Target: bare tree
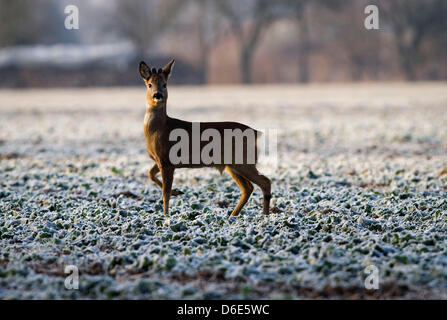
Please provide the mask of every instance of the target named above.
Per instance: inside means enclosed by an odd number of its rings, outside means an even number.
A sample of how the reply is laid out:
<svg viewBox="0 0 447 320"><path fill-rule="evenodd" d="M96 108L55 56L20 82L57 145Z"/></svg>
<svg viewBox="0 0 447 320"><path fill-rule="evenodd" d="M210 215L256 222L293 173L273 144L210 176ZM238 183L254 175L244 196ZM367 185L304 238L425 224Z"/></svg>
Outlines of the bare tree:
<svg viewBox="0 0 447 320"><path fill-rule="evenodd" d="M31 7L29 0L0 0L0 19L1 23L0 32L0 46L24 45L39 44L46 44L59 42L63 40L72 40L72 37L66 33L63 27L63 10L59 8L57 1L34 0Z"/></svg>
<svg viewBox="0 0 447 320"><path fill-rule="evenodd" d="M134 44L139 53L144 53L153 43L158 37L162 35L173 22L179 13L184 3L182 0L127 0L125 1L117 1L117 16L121 30Z"/></svg>
<svg viewBox="0 0 447 320"><path fill-rule="evenodd" d="M313 19L319 19L321 13L314 14L313 12L319 9L328 9L336 13L341 8L343 4L350 0L278 0L274 2L276 6L275 11L276 17L281 18L289 18L295 21L298 36L297 39L297 51L298 79L299 82L306 83L311 80L310 57L313 51L317 50L317 41L313 39L311 33Z"/></svg>
<svg viewBox="0 0 447 320"><path fill-rule="evenodd" d="M295 21L297 33L297 43L298 52L297 56L298 74L298 82L309 82L310 78L310 55L312 48L312 43L310 37L310 0L280 0L276 1L277 9L277 15L285 18L289 18Z"/></svg>
<svg viewBox="0 0 447 320"><path fill-rule="evenodd" d="M442 43L441 38L445 37L445 33L447 29L447 2L444 0L427 0L423 1L417 0L394 0L387 2L380 6L384 11L385 22L388 23L394 32L397 49L400 56L400 63L402 70L408 80L417 80L417 68L424 63L430 55L422 52L422 46L424 42L431 41Z"/></svg>
<svg viewBox="0 0 447 320"><path fill-rule="evenodd" d="M255 50L262 36L265 31L277 17L274 9L276 5L274 1L262 0L247 0L245 1L218 1L219 10L229 21L232 30L239 43L239 54L242 82L247 84L252 82L252 61Z"/></svg>
<svg viewBox="0 0 447 320"><path fill-rule="evenodd" d="M299 32L298 44L299 48L298 62L299 68L299 82L305 83L311 81L310 58L315 46L314 41L312 40L310 31L312 27L310 22L315 19L319 19L318 15L311 14L318 9L327 9L331 12L338 14L345 5L351 5L358 0L306 0L292 1L293 5L292 7L295 13Z"/></svg>
<svg viewBox="0 0 447 320"><path fill-rule="evenodd" d="M380 68L383 62L381 56L381 38L384 34L379 31L373 30L368 30L364 27L364 20L366 16L364 12L364 8L371 3L370 0L356 0L351 2L349 6L344 8L341 12L335 12L334 19L341 20L336 24L335 33L335 41L338 45L340 56L340 61L346 65L344 69L354 81L360 81L366 79L373 79L378 80Z"/></svg>
<svg viewBox="0 0 447 320"><path fill-rule="evenodd" d="M199 83L207 83L209 63L212 47L218 42L220 34L220 26L222 20L217 9L217 2L220 0L193 0L193 2L197 7L197 30L198 52L198 63Z"/></svg>
<svg viewBox="0 0 447 320"><path fill-rule="evenodd" d="M310 37L310 29L309 4L308 0L297 0L295 1L287 1L283 3L290 7L293 19L295 19L298 33L298 37L297 41L298 47L298 54L297 58L298 70L298 81L301 82L306 83L310 81L310 56L312 45Z"/></svg>

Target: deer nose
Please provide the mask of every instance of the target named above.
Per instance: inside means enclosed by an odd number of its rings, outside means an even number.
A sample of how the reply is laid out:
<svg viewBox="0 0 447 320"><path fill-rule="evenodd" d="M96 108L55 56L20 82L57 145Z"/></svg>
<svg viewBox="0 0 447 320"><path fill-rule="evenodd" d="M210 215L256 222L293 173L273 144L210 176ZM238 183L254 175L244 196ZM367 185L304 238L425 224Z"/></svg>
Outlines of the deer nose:
<svg viewBox="0 0 447 320"><path fill-rule="evenodd" d="M161 93L157 92L153 94L153 99L159 101L161 101L163 99L163 95Z"/></svg>

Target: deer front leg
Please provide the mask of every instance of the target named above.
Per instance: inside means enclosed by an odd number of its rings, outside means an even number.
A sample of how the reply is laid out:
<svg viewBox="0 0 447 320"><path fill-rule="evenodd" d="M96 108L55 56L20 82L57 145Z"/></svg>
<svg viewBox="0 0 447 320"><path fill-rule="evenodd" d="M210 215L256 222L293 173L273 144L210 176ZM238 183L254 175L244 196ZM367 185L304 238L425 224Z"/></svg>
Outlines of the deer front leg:
<svg viewBox="0 0 447 320"><path fill-rule="evenodd" d="M158 179L156 175L160 171L158 166L156 165L158 164L154 164L152 168L149 170L148 175L151 180L152 181L158 186L161 188L162 188L162 182Z"/></svg>
<svg viewBox="0 0 447 320"><path fill-rule="evenodd" d="M148 175L151 180L152 181L158 186L162 189L162 182L157 178L157 174L161 171L160 170L157 164L154 164L152 168L149 170ZM183 192L179 190L175 189L174 188L171 192L172 197L173 196L177 196L183 194Z"/></svg>
<svg viewBox="0 0 447 320"><path fill-rule="evenodd" d="M163 204L164 214L166 217L169 213L169 202L171 194L172 182L173 184L174 167L161 167L162 181L162 186Z"/></svg>

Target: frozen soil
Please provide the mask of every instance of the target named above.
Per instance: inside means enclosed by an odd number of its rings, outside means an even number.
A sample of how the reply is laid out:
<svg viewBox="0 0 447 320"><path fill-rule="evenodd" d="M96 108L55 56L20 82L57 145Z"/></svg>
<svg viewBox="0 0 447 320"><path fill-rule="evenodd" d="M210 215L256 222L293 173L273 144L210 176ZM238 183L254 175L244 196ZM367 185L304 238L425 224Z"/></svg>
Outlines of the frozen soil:
<svg viewBox="0 0 447 320"><path fill-rule="evenodd" d="M207 298L447 298L447 83L391 84L232 87L171 87L168 108L169 115L193 121L231 120L244 122L258 129L278 129L278 165L259 167L273 182L272 214L262 216L262 194L257 188L239 217L228 217L239 196L239 189L226 172L223 176L211 169L176 170L174 186L186 194L171 199L171 216L163 217L161 192L146 176L152 163L146 154L142 127L145 87L97 89L0 91L0 298L9 299L172 298L202 299ZM75 265L79 270L79 290L67 290L64 285L66 265ZM365 290L366 267L373 265L379 272L379 290Z"/></svg>

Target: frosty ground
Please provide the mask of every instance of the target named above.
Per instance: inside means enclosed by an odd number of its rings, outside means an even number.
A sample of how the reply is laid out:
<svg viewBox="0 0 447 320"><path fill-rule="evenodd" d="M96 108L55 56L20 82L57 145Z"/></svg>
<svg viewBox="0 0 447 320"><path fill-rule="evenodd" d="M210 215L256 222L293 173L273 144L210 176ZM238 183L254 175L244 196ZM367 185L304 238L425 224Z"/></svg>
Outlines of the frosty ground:
<svg viewBox="0 0 447 320"><path fill-rule="evenodd" d="M223 298L447 298L447 83L396 84L226 87L169 87L168 115L192 121L232 120L246 123L257 129L278 129L278 167L259 167L273 182L272 214L262 216L262 194L258 188L238 218L228 218L239 197L239 190L228 174L221 175L212 169L176 170L174 186L186 194L171 199L169 218L162 215L161 191L146 177L152 163L145 152L143 125L145 87L131 88L34 90L2 90L0 96L0 298L132 298ZM79 267L79 290L67 290L64 285L66 265ZM372 265L379 269L379 290L365 290L365 268Z"/></svg>

